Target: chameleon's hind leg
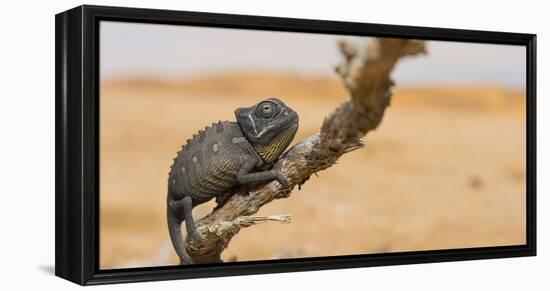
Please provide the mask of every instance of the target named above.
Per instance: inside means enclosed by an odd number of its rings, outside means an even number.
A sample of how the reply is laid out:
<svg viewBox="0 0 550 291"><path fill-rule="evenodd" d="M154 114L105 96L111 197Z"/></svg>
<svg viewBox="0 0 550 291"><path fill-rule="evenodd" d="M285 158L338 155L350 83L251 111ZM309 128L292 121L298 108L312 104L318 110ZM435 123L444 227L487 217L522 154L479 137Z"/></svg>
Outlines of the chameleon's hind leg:
<svg viewBox="0 0 550 291"><path fill-rule="evenodd" d="M192 214L193 203L192 202L192 198L188 196L184 196L184 198L175 202L172 206L175 212L179 214L183 213L182 219L185 221L187 233L192 236L196 240L202 240L203 236L195 230L197 229Z"/></svg>

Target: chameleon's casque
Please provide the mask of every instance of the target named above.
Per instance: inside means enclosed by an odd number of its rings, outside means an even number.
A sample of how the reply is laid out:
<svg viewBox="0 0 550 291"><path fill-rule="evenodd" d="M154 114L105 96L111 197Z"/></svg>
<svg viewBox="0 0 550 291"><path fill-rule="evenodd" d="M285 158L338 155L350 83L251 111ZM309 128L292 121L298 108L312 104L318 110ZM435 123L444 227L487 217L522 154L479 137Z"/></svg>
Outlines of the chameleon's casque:
<svg viewBox="0 0 550 291"><path fill-rule="evenodd" d="M222 121L205 128L188 140L176 157L170 171L168 182L167 213L169 233L173 245L182 263L193 263L184 246L181 231L181 223L185 220L187 232L196 238L200 238L199 234L195 231L196 227L191 213L193 207L208 201L215 197L223 197L231 188L244 184L265 182L277 180L284 185L288 184L287 179L277 170L270 168L292 141L298 128L299 120L297 113L278 99L270 98L250 107L239 108L235 110L236 122Z"/></svg>

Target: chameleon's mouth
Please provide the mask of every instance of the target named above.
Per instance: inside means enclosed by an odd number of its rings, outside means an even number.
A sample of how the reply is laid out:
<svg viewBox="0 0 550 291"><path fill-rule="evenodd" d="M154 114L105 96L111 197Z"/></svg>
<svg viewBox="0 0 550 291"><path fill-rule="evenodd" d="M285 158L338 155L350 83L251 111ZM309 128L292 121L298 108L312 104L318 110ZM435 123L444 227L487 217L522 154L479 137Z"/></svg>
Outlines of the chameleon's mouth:
<svg viewBox="0 0 550 291"><path fill-rule="evenodd" d="M282 127L281 130L282 131L292 130L297 131L299 125L298 124L298 116L299 115L295 114L291 117L292 119L288 122L286 126Z"/></svg>

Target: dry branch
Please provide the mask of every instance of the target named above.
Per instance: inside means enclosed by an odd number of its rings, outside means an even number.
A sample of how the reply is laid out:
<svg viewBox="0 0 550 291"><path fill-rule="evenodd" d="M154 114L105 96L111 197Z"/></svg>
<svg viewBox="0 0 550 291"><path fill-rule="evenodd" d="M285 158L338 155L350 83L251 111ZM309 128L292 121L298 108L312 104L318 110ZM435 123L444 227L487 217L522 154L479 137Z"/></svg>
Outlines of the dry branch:
<svg viewBox="0 0 550 291"><path fill-rule="evenodd" d="M288 151L275 165L289 178L290 187L285 189L276 180L248 191L242 189L232 194L211 213L197 222L198 230L204 237L198 241L187 235L186 247L194 263L221 262L221 253L241 228L271 220L289 222L291 216L252 217L261 207L275 199L288 197L294 186L304 184L312 174L332 166L341 155L364 146L360 140L367 132L376 128L381 122L385 109L389 105L393 83L389 75L399 59L405 56L425 53L425 45L423 41L385 38L372 38L367 42L367 46L361 49L345 41L339 42L339 48L344 57L343 63L337 66L336 70L350 94L351 99L341 105L324 120L319 133L304 139Z"/></svg>

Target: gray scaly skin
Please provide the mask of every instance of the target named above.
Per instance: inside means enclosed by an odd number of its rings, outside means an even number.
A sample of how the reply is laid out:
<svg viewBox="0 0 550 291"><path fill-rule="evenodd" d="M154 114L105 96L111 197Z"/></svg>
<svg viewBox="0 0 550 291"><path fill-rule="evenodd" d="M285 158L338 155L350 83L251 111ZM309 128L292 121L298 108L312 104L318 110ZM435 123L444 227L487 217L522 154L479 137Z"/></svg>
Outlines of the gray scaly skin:
<svg viewBox="0 0 550 291"><path fill-rule="evenodd" d="M288 186L288 179L279 171L271 168L273 164L290 144L298 128L299 119L297 113L276 98L270 98L250 107L235 109L236 122L225 121L216 123L195 135L182 148L171 167L168 180L167 213L168 227L171 240L182 264L189 264L193 263L192 259L186 251L181 232L181 223L185 221L187 232L195 239L201 239L200 233L196 232L195 222L192 216L192 208L213 198L224 197L229 190L236 186L277 180L284 186Z"/></svg>

